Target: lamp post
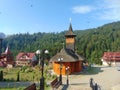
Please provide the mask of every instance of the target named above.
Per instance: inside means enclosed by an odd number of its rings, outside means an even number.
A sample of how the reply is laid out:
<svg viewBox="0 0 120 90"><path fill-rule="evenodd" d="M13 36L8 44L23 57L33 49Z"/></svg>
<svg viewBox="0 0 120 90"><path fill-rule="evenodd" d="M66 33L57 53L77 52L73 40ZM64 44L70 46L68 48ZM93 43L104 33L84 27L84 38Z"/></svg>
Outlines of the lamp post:
<svg viewBox="0 0 120 90"><path fill-rule="evenodd" d="M69 65L66 69L67 77L67 85L69 85L69 81L68 77L69 73Z"/></svg>
<svg viewBox="0 0 120 90"><path fill-rule="evenodd" d="M40 66L40 52L41 54L40 50L37 50L36 53L38 56L38 63Z"/></svg>
<svg viewBox="0 0 120 90"><path fill-rule="evenodd" d="M62 68L62 64L63 58L60 57L58 60L60 65L60 72L59 81L62 85L62 72L61 74Z"/></svg>
<svg viewBox="0 0 120 90"><path fill-rule="evenodd" d="M42 76L40 79L40 90L44 90L44 78L43 74L44 70L44 62L45 54L48 54L49 53L48 50L42 50L42 52L39 51L41 50L37 50L36 53L37 54L39 55L39 63L40 61L40 53L41 55L42 60L41 58L41 63L42 69L41 67L42 72L41 70Z"/></svg>

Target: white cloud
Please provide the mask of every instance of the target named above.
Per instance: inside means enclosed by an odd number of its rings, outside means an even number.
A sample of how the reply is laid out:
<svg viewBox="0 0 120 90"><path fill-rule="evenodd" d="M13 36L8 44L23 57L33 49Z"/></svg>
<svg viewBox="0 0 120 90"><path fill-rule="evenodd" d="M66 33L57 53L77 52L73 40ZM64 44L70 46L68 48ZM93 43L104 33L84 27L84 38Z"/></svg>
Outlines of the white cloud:
<svg viewBox="0 0 120 90"><path fill-rule="evenodd" d="M86 5L76 6L73 7L72 10L73 13L82 14L91 14L95 18L103 20L109 20L116 21L120 20L120 0L98 0L100 1L95 1L93 5L93 3L90 3L90 5Z"/></svg>
<svg viewBox="0 0 120 90"><path fill-rule="evenodd" d="M103 0L103 7L101 8L102 12L101 11L100 17L101 19L110 20L120 20L120 1L118 0Z"/></svg>
<svg viewBox="0 0 120 90"><path fill-rule="evenodd" d="M72 8L72 12L74 13L85 14L91 12L93 8L90 6L76 6Z"/></svg>
<svg viewBox="0 0 120 90"><path fill-rule="evenodd" d="M103 0L103 1L105 4L106 8L112 8L110 9L120 8L120 1L118 0Z"/></svg>

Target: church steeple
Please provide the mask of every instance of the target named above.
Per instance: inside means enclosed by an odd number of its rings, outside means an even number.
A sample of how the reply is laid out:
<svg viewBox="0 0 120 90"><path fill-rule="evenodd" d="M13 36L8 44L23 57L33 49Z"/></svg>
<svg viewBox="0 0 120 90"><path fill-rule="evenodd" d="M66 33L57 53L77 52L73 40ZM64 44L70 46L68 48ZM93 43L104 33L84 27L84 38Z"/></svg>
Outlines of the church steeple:
<svg viewBox="0 0 120 90"><path fill-rule="evenodd" d="M69 30L66 32L65 37L70 36L76 37L77 36L73 33L72 24L70 22Z"/></svg>
<svg viewBox="0 0 120 90"><path fill-rule="evenodd" d="M66 39L66 48L70 49L74 51L75 51L75 40L76 34L73 33L72 24L70 23L69 29L66 33L65 35Z"/></svg>
<svg viewBox="0 0 120 90"><path fill-rule="evenodd" d="M5 54L11 54L11 52L9 48L9 47L8 45L5 51Z"/></svg>

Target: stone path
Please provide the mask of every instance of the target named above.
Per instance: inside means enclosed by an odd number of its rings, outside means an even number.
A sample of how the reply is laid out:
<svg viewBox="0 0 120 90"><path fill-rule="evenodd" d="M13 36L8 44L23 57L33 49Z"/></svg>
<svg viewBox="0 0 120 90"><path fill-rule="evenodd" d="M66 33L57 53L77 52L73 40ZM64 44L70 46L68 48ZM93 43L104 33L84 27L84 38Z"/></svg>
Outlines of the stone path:
<svg viewBox="0 0 120 90"><path fill-rule="evenodd" d="M69 75L69 86L66 85L66 76L63 76L63 86L60 87L59 90L91 90L91 88L89 86L89 82L90 78L93 78L95 83L97 83L101 88L101 90L120 90L120 71L117 71L116 67L108 67L100 66L96 66L96 69L99 71L93 74L85 73L80 73L76 75Z"/></svg>

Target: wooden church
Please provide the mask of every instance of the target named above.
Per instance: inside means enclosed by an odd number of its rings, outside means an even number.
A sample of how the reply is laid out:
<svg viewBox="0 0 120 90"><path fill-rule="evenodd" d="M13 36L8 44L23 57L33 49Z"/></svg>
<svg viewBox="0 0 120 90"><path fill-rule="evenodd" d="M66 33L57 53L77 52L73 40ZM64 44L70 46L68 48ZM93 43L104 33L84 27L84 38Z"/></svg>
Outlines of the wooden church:
<svg viewBox="0 0 120 90"><path fill-rule="evenodd" d="M76 36L73 32L72 26L70 22L69 30L68 30L65 35L66 43L66 47L62 49L61 50L61 51L54 56L52 57L50 61L52 62L54 72L57 74L58 74L62 73L60 74L65 75L67 74L67 70L66 70L69 66L69 74L74 74L72 73L80 72L82 69L82 62L84 59L85 58L79 55L75 52L75 38Z"/></svg>
<svg viewBox="0 0 120 90"><path fill-rule="evenodd" d="M6 52L2 52L2 40L4 39L0 38L0 67L7 67L12 68L15 64L13 55L8 46L7 47L5 51Z"/></svg>

